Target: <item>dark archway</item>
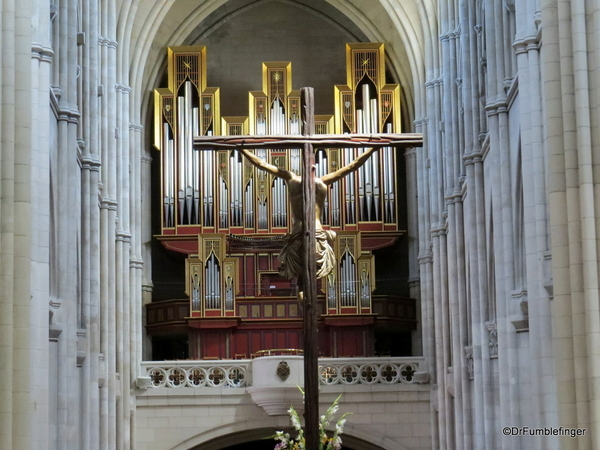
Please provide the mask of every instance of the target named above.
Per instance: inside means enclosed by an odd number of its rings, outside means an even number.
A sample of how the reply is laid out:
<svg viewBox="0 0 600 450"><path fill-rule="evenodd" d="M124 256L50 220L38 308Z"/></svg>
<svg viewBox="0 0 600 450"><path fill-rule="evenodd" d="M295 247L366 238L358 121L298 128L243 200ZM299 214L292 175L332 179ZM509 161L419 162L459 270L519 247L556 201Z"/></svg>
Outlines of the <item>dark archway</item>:
<svg viewBox="0 0 600 450"><path fill-rule="evenodd" d="M262 428L233 433L213 439L191 448L190 450L273 450L276 444L275 440L269 437L275 434L274 428ZM343 443L343 450L387 450L379 446L347 434L342 435ZM286 429L292 436L296 434L293 429Z"/></svg>
<svg viewBox="0 0 600 450"><path fill-rule="evenodd" d="M275 440L257 440L241 444L225 447L220 450L273 450L275 444ZM343 450L359 450L347 446L343 446Z"/></svg>

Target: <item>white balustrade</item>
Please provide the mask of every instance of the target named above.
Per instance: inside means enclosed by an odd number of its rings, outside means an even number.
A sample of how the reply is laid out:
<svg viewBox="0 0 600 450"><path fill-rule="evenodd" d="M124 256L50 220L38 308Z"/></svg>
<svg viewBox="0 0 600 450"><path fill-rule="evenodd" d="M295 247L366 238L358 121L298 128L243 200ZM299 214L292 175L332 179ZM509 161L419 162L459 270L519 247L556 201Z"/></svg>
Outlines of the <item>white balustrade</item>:
<svg viewBox="0 0 600 450"><path fill-rule="evenodd" d="M423 365L424 361L422 357L376 357L372 358L319 358L320 385L329 385L420 384L428 382L428 375ZM149 388L218 387L247 387L252 385L251 374L253 360L231 360L143 362L142 366L145 370ZM281 356L282 360L286 359L285 355Z"/></svg>
<svg viewBox="0 0 600 450"><path fill-rule="evenodd" d="M397 358L323 358L319 360L320 384L325 385L333 385L337 384L348 385L365 384L369 385L378 384L404 384L423 383L427 381L427 374L423 371L421 358Z"/></svg>
<svg viewBox="0 0 600 450"><path fill-rule="evenodd" d="M249 372L250 360L236 360L230 361L221 360L217 361L183 361L145 362L141 364L146 369L146 376L150 378L150 388L211 387L244 387L249 385Z"/></svg>

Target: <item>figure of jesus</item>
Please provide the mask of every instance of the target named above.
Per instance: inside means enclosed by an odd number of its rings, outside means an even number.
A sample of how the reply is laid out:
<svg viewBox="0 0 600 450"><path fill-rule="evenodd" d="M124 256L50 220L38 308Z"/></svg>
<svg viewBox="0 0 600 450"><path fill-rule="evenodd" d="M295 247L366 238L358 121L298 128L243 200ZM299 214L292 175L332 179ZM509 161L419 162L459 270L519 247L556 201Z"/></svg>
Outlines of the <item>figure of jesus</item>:
<svg viewBox="0 0 600 450"><path fill-rule="evenodd" d="M286 237L285 244L279 255L280 264L279 273L284 277L290 279L300 276L302 268L302 232L304 216L304 211L302 187L302 177L292 172L275 166L266 162L248 150L242 148L237 150L250 161L256 167L276 177L282 178L286 184L292 211L293 221L292 230ZM323 229L321 219L328 187L345 176L361 167L377 149L374 147L364 152L349 164L335 171L320 177L315 177L315 227L317 262L317 278L322 278L328 275L335 267L335 254L333 250L333 242L335 238L335 232Z"/></svg>

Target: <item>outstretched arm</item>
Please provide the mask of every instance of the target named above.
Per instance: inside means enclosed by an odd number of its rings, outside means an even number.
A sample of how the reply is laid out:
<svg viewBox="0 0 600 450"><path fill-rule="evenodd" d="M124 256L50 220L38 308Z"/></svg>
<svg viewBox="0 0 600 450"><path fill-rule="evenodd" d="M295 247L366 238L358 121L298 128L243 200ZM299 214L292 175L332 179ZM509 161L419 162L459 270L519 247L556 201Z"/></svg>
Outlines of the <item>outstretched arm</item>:
<svg viewBox="0 0 600 450"><path fill-rule="evenodd" d="M373 147L363 153L350 163L347 165L333 172L321 177L321 179L325 185L330 185L346 176L348 174L360 168L369 158L376 149L377 148Z"/></svg>
<svg viewBox="0 0 600 450"><path fill-rule="evenodd" d="M293 174L285 169L281 169L273 165L266 162L251 152L243 148L237 150L252 163L256 167L260 169L265 171L273 176L282 178L285 180L291 179Z"/></svg>

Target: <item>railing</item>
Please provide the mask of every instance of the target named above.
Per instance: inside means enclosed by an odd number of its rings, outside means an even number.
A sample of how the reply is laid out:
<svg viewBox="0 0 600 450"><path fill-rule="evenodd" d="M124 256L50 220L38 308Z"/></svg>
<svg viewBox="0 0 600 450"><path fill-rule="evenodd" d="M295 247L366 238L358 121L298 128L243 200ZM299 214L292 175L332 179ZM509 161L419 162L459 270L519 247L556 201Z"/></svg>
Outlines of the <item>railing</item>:
<svg viewBox="0 0 600 450"><path fill-rule="evenodd" d="M251 360L238 360L232 361L220 360L218 361L183 361L145 362L141 364L146 370L146 376L150 378L148 387L154 388L211 387L244 387L249 385L247 378L250 372L249 368L251 364Z"/></svg>
<svg viewBox="0 0 600 450"><path fill-rule="evenodd" d="M265 356L298 355L303 355L303 349L272 349L270 350L261 350L252 355L253 358L261 357Z"/></svg>
<svg viewBox="0 0 600 450"><path fill-rule="evenodd" d="M415 358L324 358L319 360L320 378L320 385L348 385L365 384L369 385L378 384L405 384L422 383L427 380L426 374L422 372L422 358Z"/></svg>
<svg viewBox="0 0 600 450"><path fill-rule="evenodd" d="M252 360L213 360L209 361L181 361L143 362L142 366L146 372L145 383L140 387L153 388L216 387L246 387L252 385L251 375L252 365ZM367 385L382 384L386 385L401 384L416 384L427 383L428 379L427 372L423 369L423 357L393 357L389 358L319 358L320 385Z"/></svg>

